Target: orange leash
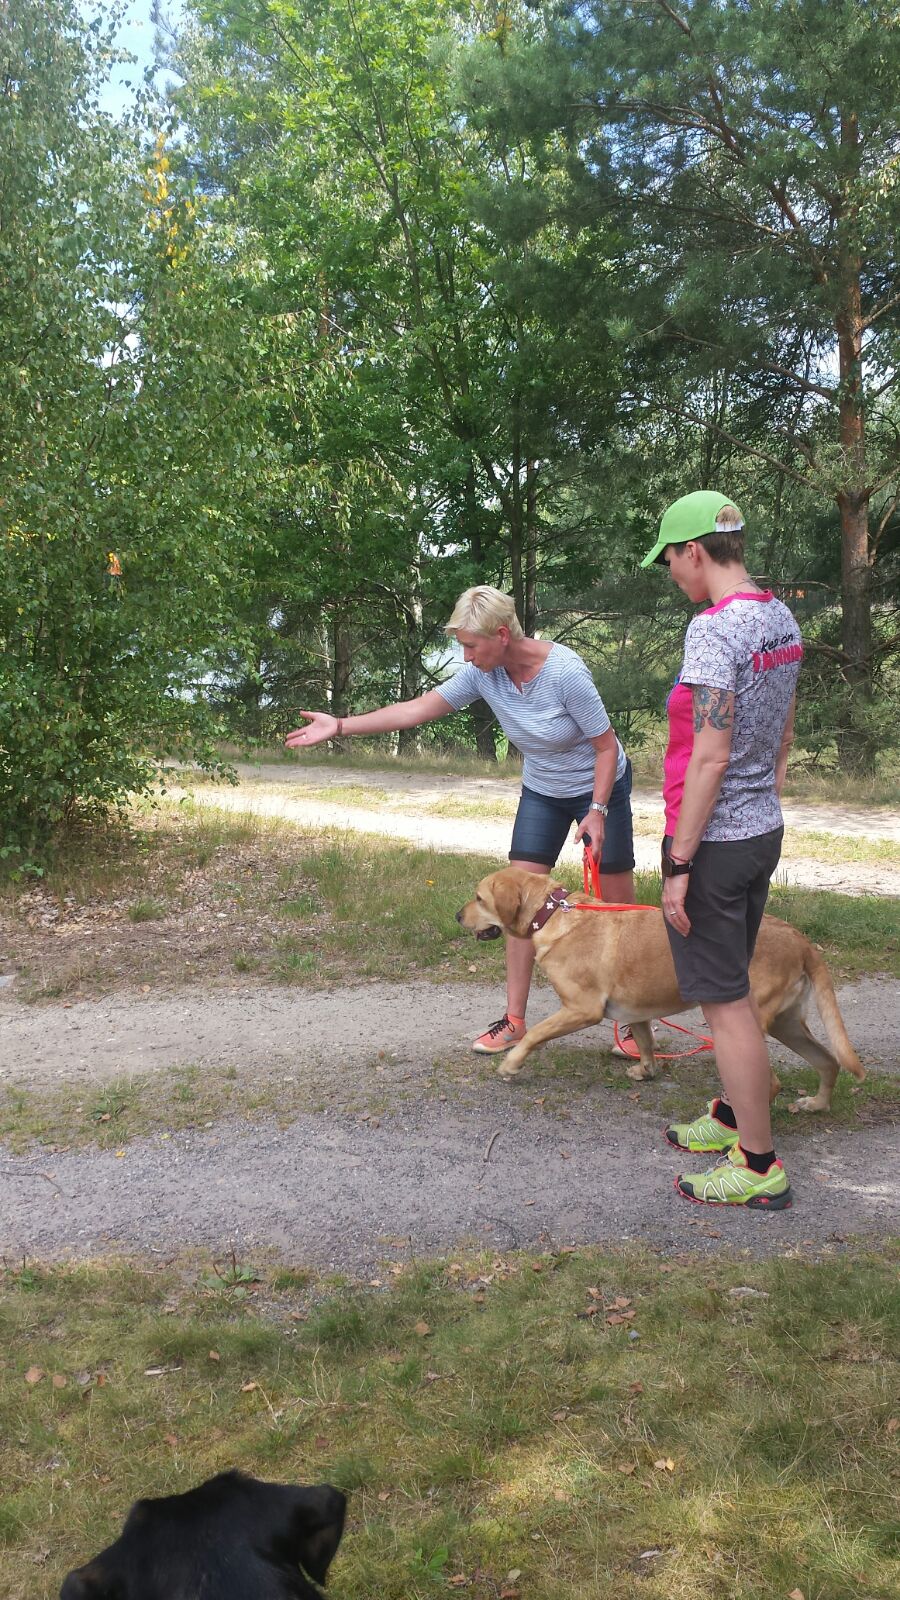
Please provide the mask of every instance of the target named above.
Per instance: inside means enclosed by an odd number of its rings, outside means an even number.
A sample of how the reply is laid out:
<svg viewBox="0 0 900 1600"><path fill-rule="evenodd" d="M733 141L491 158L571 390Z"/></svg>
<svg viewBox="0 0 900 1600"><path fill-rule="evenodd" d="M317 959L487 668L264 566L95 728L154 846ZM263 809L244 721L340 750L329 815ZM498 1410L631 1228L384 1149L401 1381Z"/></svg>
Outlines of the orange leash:
<svg viewBox="0 0 900 1600"><path fill-rule="evenodd" d="M601 901L601 888L599 864L586 847L583 856L583 872L584 892L595 900L593 904L571 909L597 911L614 911L656 910L660 908L642 904L626 904ZM699 1042L695 1048L683 1052L666 1054L654 1052L658 1060L672 1060L685 1059L713 1050L713 1038L661 1017L660 1022L668 1029L696 1038ZM640 1052L632 1036L623 1040L618 1023L614 1023L614 1042L626 1055L635 1060L640 1059Z"/></svg>
<svg viewBox="0 0 900 1600"><path fill-rule="evenodd" d="M588 906L572 907L578 910L605 911L639 911L647 909L658 910L659 908L642 904L605 902L601 900L601 889L599 865L589 850L585 849L583 856L583 873L584 893L594 897L597 903Z"/></svg>

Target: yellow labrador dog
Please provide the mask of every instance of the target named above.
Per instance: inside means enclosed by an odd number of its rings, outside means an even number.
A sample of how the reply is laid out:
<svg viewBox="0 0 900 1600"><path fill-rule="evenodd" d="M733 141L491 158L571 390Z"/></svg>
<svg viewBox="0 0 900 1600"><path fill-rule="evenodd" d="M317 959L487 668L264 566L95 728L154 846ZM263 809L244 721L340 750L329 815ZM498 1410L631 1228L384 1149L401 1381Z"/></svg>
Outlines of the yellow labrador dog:
<svg viewBox="0 0 900 1600"><path fill-rule="evenodd" d="M641 1058L627 1070L630 1078L641 1080L653 1077L656 1067L650 1020L689 1009L680 997L661 911L651 908L619 913L579 909L590 904L586 895L566 891L549 877L511 866L481 880L474 898L457 915L457 921L483 939L503 934L535 940L536 958L561 1000L561 1010L527 1030L523 1039L498 1061L497 1072L507 1080L517 1076L530 1052L547 1041L607 1019L630 1024ZM842 1068L861 1080L866 1075L847 1034L825 962L807 938L785 922L766 915L761 926L750 971L751 985L764 1031L804 1058L820 1074L819 1092L798 1101L805 1111L828 1111L838 1071ZM806 1024L806 1012L812 992L833 1050L821 1046ZM772 1098L781 1087L773 1072Z"/></svg>

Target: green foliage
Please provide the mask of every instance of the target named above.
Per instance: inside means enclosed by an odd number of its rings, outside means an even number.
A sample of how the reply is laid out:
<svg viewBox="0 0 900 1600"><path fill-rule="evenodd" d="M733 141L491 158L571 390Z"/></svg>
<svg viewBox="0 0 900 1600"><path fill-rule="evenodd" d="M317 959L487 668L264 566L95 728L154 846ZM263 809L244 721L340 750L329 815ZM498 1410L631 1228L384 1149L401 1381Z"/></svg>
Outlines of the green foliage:
<svg viewBox="0 0 900 1600"><path fill-rule="evenodd" d="M625 380L620 414L627 446L641 448L659 488L655 506L691 485L728 485L759 536L763 571L795 588L814 577L828 586L823 600L839 602L840 633L829 662L840 689L819 712L838 710L837 753L848 768L871 766L879 743L869 712L886 650L896 654L896 615L887 642L872 630L872 605L890 606L897 589L897 381L900 334L897 245L900 204L896 157L896 86L900 63L900 30L895 7L882 0L837 4L687 0L676 6L592 0L587 6L547 10L543 31L515 34L503 64L486 71L484 44L473 55L469 84L482 126L504 126L551 152L563 140L571 154L562 204L577 237L605 213L619 225L613 289L600 305L593 329L620 347ZM560 305L570 312L564 268Z"/></svg>
<svg viewBox="0 0 900 1600"><path fill-rule="evenodd" d="M152 751L193 751L208 761L215 726L201 697L205 653L230 624L255 521L241 508L251 491L258 447L244 436L247 353L239 322L223 297L216 256L198 220L198 199L171 171L164 134L152 137L150 105L128 125L117 126L101 115L95 101L110 43L102 17L88 26L69 0L27 1L2 15L9 70L0 105L0 160L6 173L0 241L0 342L0 427L7 442L0 474L3 528L0 549L0 812L6 838L31 849L76 806L104 806L153 781Z"/></svg>
<svg viewBox="0 0 900 1600"><path fill-rule="evenodd" d="M0 100L0 423L7 446L0 472L0 818L23 871L59 819L151 785L162 752L210 761L217 731L276 742L308 704L348 711L415 695L441 678L441 628L460 589L483 580L512 589L525 624L584 650L623 737L637 745L675 673L686 612L658 575L637 570L662 505L687 485L725 483L748 515L752 569L784 587L812 636L800 729L813 761L867 767L897 732L879 708L894 684L898 540L896 423L898 194L893 142L899 27L886 0L834 4L689 0L680 8L636 4L500 11L408 0L247 7L242 0L193 0L172 61L182 81L164 109L147 97L118 125L96 106L115 26L102 12L88 25L74 0L26 1L1 13L9 80ZM465 743L494 758L491 719L478 708L400 739L400 750Z"/></svg>

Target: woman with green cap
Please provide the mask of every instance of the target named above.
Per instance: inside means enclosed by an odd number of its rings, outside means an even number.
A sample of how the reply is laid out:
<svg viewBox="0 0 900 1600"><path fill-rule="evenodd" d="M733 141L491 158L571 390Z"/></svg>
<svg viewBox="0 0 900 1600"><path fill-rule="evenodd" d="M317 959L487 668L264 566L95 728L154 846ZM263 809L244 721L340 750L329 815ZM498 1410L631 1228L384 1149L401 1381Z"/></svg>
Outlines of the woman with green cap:
<svg viewBox="0 0 900 1600"><path fill-rule="evenodd" d="M750 579L744 563L744 521L729 497L705 489L683 496L665 511L657 541L641 566L665 562L672 580L693 603L710 602L687 627L681 672L668 701L669 739L664 766L663 913L682 997L701 1005L711 1032L724 1091L694 1122L670 1125L665 1135L676 1148L721 1157L711 1170L678 1176L675 1186L686 1199L780 1210L792 1204L788 1178L774 1151L770 1121L768 1052L749 984L749 966L784 833L779 798L792 739L795 692L803 650L799 629L788 607Z"/></svg>

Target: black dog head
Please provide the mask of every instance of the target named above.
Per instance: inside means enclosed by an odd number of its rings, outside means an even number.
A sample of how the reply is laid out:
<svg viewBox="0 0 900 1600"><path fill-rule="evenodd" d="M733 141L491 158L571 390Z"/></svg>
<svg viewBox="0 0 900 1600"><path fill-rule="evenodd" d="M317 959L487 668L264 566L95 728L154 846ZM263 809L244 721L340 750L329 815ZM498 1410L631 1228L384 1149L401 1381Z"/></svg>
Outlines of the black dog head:
<svg viewBox="0 0 900 1600"><path fill-rule="evenodd" d="M332 1486L298 1487L262 1482L237 1471L224 1472L184 1494L135 1502L119 1539L88 1564L71 1572L62 1585L60 1600L195 1600L200 1593L212 1600L319 1600L314 1584L323 1585L343 1531L346 1497Z"/></svg>

